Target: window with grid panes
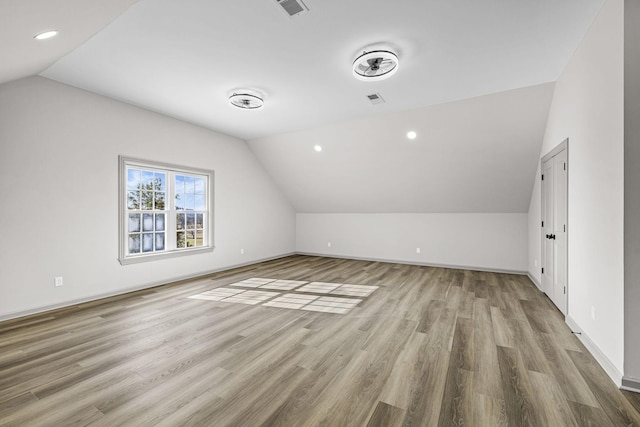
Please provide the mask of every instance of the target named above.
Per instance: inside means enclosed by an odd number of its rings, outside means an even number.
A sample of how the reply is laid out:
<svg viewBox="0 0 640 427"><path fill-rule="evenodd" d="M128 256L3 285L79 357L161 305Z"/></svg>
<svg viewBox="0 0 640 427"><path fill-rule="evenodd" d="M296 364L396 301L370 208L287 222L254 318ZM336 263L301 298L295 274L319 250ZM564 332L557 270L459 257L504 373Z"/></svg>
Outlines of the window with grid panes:
<svg viewBox="0 0 640 427"><path fill-rule="evenodd" d="M121 210L120 262L124 264L192 253L212 250L210 206L212 190L213 172L202 170L149 162L133 159L121 158Z"/></svg>

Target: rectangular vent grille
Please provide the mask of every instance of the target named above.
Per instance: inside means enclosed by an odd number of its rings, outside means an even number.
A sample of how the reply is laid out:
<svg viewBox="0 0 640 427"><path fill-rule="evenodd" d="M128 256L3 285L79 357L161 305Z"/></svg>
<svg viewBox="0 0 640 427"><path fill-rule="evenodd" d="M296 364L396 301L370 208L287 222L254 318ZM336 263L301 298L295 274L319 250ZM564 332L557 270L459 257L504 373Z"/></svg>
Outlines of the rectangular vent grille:
<svg viewBox="0 0 640 427"><path fill-rule="evenodd" d="M379 93L377 93L373 94L367 95L367 97L372 104L378 104L385 103L384 99L383 99Z"/></svg>
<svg viewBox="0 0 640 427"><path fill-rule="evenodd" d="M308 9L301 0L277 0L277 1L287 14L292 17L302 14L308 11Z"/></svg>

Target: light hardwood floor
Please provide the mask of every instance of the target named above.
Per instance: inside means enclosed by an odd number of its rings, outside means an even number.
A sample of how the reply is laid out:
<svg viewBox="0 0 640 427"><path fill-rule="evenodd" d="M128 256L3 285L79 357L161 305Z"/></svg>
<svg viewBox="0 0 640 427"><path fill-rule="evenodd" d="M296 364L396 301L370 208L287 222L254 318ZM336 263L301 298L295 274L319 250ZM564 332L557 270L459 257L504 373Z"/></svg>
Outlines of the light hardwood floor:
<svg viewBox="0 0 640 427"><path fill-rule="evenodd" d="M0 323L0 425L27 426L51 425L140 426L445 426L640 426L639 395L619 391L564 323L562 316L525 276L302 256L294 256L11 321ZM345 315L189 298L252 277L379 286Z"/></svg>

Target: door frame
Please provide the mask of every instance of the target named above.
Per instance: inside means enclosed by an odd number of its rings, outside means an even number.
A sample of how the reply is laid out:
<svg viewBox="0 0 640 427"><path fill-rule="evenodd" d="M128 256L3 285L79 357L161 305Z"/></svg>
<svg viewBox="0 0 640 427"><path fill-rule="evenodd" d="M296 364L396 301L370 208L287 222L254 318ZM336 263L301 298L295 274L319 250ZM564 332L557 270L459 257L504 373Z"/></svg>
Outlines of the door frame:
<svg viewBox="0 0 640 427"><path fill-rule="evenodd" d="M568 310L570 293L569 278L569 267L568 269L569 259L568 255L569 249L569 240L568 238L570 230L569 219L569 161L569 138L566 138L559 144L542 157L540 161L540 172L542 176L544 170L543 166L545 162L551 159L564 150L566 150L566 162L567 166L566 171L567 178L566 183L566 193L567 197L566 204L566 231L565 254L565 258L567 265L565 270L566 272L565 282L567 287L566 292L565 305L563 314L568 317L569 313ZM544 194L544 186L541 182L541 188L540 192L541 196L541 223L540 233L541 245L540 257L541 263L541 268L544 268L544 248L545 240L544 231L542 225L542 218L544 218L545 203ZM541 275L541 285L544 278Z"/></svg>

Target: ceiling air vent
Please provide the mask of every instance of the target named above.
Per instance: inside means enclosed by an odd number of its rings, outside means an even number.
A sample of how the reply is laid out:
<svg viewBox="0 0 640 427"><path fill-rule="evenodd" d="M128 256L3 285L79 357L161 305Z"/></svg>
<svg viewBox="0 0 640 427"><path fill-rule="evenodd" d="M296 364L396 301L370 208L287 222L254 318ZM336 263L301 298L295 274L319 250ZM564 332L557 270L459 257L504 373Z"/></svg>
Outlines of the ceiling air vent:
<svg viewBox="0 0 640 427"><path fill-rule="evenodd" d="M288 16L292 17L300 15L305 13L309 10L304 3L300 0L276 0L277 2L283 9Z"/></svg>
<svg viewBox="0 0 640 427"><path fill-rule="evenodd" d="M385 103L385 101L378 92L373 94L367 95L367 97L372 104L378 104Z"/></svg>

